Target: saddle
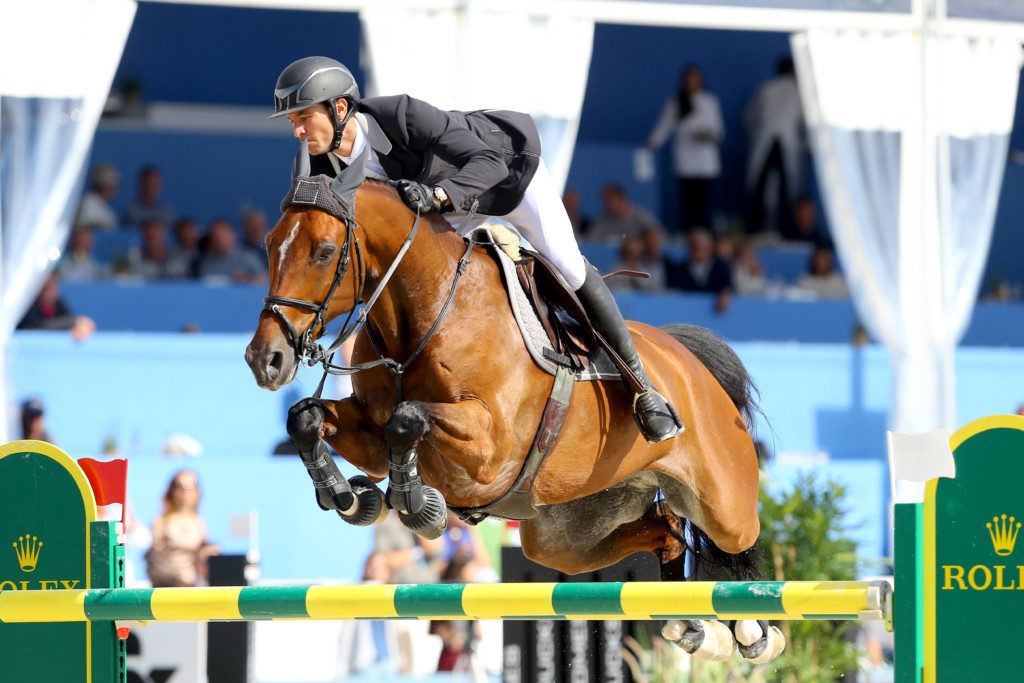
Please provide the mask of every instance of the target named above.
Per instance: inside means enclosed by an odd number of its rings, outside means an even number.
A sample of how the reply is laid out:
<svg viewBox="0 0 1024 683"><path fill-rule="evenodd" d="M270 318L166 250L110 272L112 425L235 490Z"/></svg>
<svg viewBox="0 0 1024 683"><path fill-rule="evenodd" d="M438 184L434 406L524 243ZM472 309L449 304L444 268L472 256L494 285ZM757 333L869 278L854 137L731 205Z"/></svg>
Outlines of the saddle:
<svg viewBox="0 0 1024 683"><path fill-rule="evenodd" d="M450 508L453 512L470 524L476 524L491 515L513 520L527 520L538 514L531 495L533 480L556 441L569 407L573 386L576 381L625 380L636 391L643 391L641 383L593 326L582 304L553 264L539 253L522 248L518 234L502 225L489 223L475 229L467 236L486 248L499 265L511 308L528 350L536 365L555 378L536 436L518 477L510 489L497 500L487 505L470 508Z"/></svg>

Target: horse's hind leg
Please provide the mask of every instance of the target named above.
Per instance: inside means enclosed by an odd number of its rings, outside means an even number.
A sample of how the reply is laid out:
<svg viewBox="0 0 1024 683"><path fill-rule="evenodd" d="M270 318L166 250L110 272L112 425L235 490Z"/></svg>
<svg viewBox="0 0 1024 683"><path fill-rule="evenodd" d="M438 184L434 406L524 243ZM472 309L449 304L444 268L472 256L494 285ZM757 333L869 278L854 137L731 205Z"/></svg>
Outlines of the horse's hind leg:
<svg viewBox="0 0 1024 683"><path fill-rule="evenodd" d="M328 424L326 418L330 409L332 419L337 417L339 402L322 402L316 399L308 398L298 402L288 410L287 429L290 437L298 448L300 456L314 484L318 505L324 510L335 510L344 521L361 526L379 523L387 516L387 510L383 504L383 494L367 476L358 476L345 480L332 457L323 438L329 431L336 439L341 439L338 428Z"/></svg>

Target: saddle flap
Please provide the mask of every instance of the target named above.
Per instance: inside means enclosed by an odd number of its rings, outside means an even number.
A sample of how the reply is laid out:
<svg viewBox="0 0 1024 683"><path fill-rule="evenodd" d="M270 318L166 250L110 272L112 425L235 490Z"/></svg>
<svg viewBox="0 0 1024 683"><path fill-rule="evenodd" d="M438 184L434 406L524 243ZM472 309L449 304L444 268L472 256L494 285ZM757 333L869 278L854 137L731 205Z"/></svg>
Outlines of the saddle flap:
<svg viewBox="0 0 1024 683"><path fill-rule="evenodd" d="M578 358L584 368L587 363L586 359L595 347L595 333L584 307L568 284L554 266L540 254L527 251L530 264L518 269L532 278L532 285L527 289L541 314L541 305L545 309L541 316L549 321L553 332L558 338L555 349Z"/></svg>

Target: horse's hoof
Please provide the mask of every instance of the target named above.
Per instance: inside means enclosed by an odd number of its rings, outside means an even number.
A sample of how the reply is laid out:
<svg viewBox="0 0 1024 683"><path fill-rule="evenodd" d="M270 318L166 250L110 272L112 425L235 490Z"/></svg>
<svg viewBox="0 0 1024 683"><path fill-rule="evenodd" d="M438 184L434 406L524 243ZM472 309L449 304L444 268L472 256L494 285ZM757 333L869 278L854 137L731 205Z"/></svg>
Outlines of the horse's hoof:
<svg viewBox="0 0 1024 683"><path fill-rule="evenodd" d="M736 650L736 643L728 627L718 621L686 620L684 621L669 621L662 631L662 635L688 653L699 659L711 661L725 661L734 655Z"/></svg>
<svg viewBox="0 0 1024 683"><path fill-rule="evenodd" d="M314 398L305 398L295 403L289 408L286 423L286 429L290 437L301 452L312 452L317 443L321 438L325 420L325 411L321 402Z"/></svg>
<svg viewBox="0 0 1024 683"><path fill-rule="evenodd" d="M739 650L742 656L754 664L761 664L771 661L784 650L786 643L785 638L781 631L775 626L768 626L766 622L760 622L753 620L742 620L736 622L734 629L736 638L739 644Z"/></svg>
<svg viewBox="0 0 1024 683"><path fill-rule="evenodd" d="M348 480L356 499L355 511L348 515L340 511L338 513L346 522L358 526L368 526L377 524L384 521L388 514L388 510L384 503L384 494L369 478L363 475L358 475Z"/></svg>
<svg viewBox="0 0 1024 683"><path fill-rule="evenodd" d="M417 513L408 515L399 513L400 518L404 525L415 533L428 539L436 539L442 535L447 525L447 507L444 497L435 488L423 485L422 489L423 499L423 506Z"/></svg>

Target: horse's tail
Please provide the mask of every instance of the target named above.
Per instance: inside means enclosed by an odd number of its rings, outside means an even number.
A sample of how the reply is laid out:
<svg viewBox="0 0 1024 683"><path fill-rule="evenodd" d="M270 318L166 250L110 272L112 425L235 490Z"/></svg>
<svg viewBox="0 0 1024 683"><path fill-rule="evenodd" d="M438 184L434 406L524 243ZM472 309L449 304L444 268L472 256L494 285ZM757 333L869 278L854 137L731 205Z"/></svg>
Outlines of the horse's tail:
<svg viewBox="0 0 1024 683"><path fill-rule="evenodd" d="M672 324L660 328L688 348L710 372L726 392L744 418L748 426L752 431L755 418L763 414L757 404L758 391L751 377L735 352L720 338L706 328L685 324Z"/></svg>

